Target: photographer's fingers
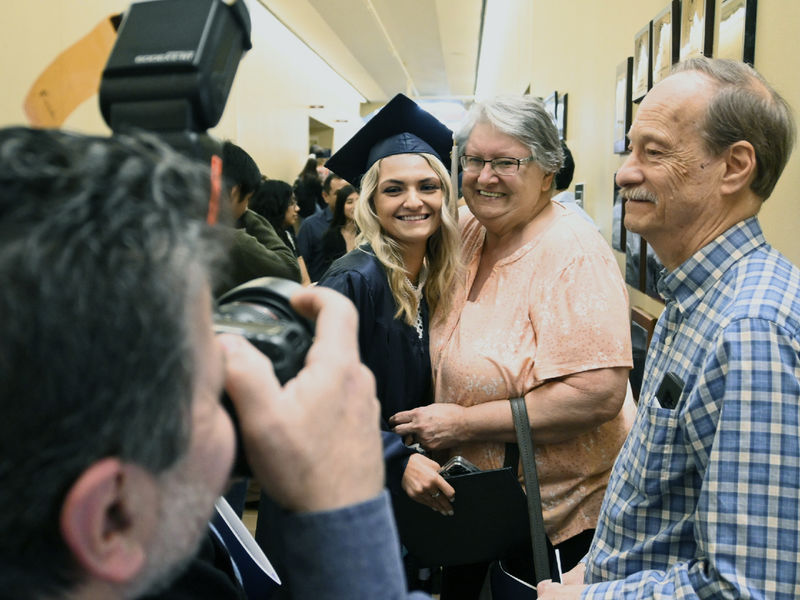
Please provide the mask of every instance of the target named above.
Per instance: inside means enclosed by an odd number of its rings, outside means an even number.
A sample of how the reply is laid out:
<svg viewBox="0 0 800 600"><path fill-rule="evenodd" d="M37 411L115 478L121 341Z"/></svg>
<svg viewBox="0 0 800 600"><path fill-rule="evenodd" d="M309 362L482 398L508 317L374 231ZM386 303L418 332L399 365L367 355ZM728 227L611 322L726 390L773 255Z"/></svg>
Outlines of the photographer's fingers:
<svg viewBox="0 0 800 600"><path fill-rule="evenodd" d="M357 332L358 324L358 314L352 302L342 294L324 287L315 287L300 289L291 296L291 304L297 312L310 319L316 320L314 343L307 357L307 364L319 359L328 360L334 357L343 361L360 360Z"/></svg>
<svg viewBox="0 0 800 600"><path fill-rule="evenodd" d="M270 471L270 466L263 463L272 455L268 445L274 438L269 434L276 429L273 424L274 405L281 397L281 386L274 373L271 362L257 349L244 338L236 335L222 334L216 337L225 357L225 388L236 410L248 460L256 476L260 478L265 475L259 471Z"/></svg>
<svg viewBox="0 0 800 600"><path fill-rule="evenodd" d="M278 384L268 360L241 338L226 336L219 339L227 358L228 390L239 416L250 466L261 484L274 499L287 509L301 511L328 510L367 500L378 494L383 487L383 465L379 427L379 406L375 396L374 377L359 359L357 336L357 315L351 301L331 290L318 289L297 291L291 302L299 313L316 321L316 335L303 369L282 387Z"/></svg>
<svg viewBox="0 0 800 600"><path fill-rule="evenodd" d="M276 398L281 390L279 382L274 374L272 363L262 353L243 337L231 334L219 334L217 340L224 353L225 361L225 387L233 402L240 418L250 417L257 418L260 410L264 408L263 398Z"/></svg>
<svg viewBox="0 0 800 600"><path fill-rule="evenodd" d="M295 401L308 411L308 432L302 437L307 449L313 450L313 469L316 474L309 483L306 497L300 509L307 510L331 509L372 498L383 489L383 459L379 424L380 408L375 395L375 386L373 374L361 363L357 336L358 314L349 299L335 291L325 288L306 288L295 293L291 300L295 310L307 317L316 319L316 335L303 369L295 380L289 382L285 388L292 390Z"/></svg>

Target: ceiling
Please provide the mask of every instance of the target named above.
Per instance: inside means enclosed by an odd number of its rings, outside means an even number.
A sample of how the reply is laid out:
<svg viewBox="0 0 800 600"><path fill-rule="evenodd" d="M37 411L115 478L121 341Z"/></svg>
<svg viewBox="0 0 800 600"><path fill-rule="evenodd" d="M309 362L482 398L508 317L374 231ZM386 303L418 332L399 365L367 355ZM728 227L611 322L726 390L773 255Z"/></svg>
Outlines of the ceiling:
<svg viewBox="0 0 800 600"><path fill-rule="evenodd" d="M475 93L479 48L486 0L258 0L271 12L358 91L370 103L383 103L400 91L418 99L471 99Z"/></svg>

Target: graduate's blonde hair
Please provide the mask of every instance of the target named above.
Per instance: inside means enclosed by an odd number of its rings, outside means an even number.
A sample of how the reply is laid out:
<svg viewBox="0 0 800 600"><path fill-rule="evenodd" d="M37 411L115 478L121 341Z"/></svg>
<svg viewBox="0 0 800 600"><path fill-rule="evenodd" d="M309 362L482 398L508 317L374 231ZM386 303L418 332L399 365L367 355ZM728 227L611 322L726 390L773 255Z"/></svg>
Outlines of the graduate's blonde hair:
<svg viewBox="0 0 800 600"><path fill-rule="evenodd" d="M433 155L425 153L413 153L422 157L430 166L439 178L442 188L441 227L427 240L425 258L428 272L424 292L431 314L444 315L449 308L451 299L450 294L457 276L461 273L460 238L457 222L456 203L453 195L448 172L439 159ZM361 189L355 212L355 221L360 230L356 244L369 243L375 255L386 269L390 288L398 309L394 316L402 319L411 326L415 326L418 310L418 300L415 291L408 280L399 243L387 234L380 224L374 205L374 196L378 186L381 160L377 160L364 175L361 182Z"/></svg>

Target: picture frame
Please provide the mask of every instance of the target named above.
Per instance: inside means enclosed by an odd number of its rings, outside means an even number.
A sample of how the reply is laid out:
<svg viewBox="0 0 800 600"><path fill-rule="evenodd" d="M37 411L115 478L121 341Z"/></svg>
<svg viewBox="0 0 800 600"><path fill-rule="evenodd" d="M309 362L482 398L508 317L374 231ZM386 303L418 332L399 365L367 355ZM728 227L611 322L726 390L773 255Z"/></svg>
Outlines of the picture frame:
<svg viewBox="0 0 800 600"><path fill-rule="evenodd" d="M646 242L640 235L633 232L628 231L626 235L626 242L625 279L626 283L635 289L644 292L646 284Z"/></svg>
<svg viewBox="0 0 800 600"><path fill-rule="evenodd" d="M561 140L566 140L567 124L567 109L568 93L564 93L557 96L556 109L556 124L559 134Z"/></svg>
<svg viewBox="0 0 800 600"><path fill-rule="evenodd" d="M558 101L558 92L554 91L553 93L543 99L543 102L545 109L550 115L554 122L557 123L556 117Z"/></svg>
<svg viewBox="0 0 800 600"><path fill-rule="evenodd" d="M633 75L632 90L632 101L635 103L640 102L652 86L652 64L651 60L652 50L652 20L637 33L634 39Z"/></svg>
<svg viewBox="0 0 800 600"><path fill-rule="evenodd" d="M701 56L711 57L713 53L713 41L715 6L717 0L681 0L680 41L679 60L681 61L692 57Z"/></svg>
<svg viewBox="0 0 800 600"><path fill-rule="evenodd" d="M629 57L617 66L615 84L615 115L613 153L622 154L627 153L628 143L627 133L631 126L632 118L632 81L633 57Z"/></svg>
<svg viewBox="0 0 800 600"><path fill-rule="evenodd" d="M612 218L612 248L620 252L626 252L627 243L626 236L627 232L624 226L624 201L620 195L621 188L616 184L616 172L613 177L613 195Z"/></svg>
<svg viewBox="0 0 800 600"><path fill-rule="evenodd" d="M754 64L757 0L718 0L717 12L719 16L715 40L714 56L718 58L727 58L742 61L751 65Z"/></svg>
<svg viewBox="0 0 800 600"><path fill-rule="evenodd" d="M631 321L643 328L646 334L646 347L648 347L652 338L658 318L645 311L645 310L636 306L632 306L630 310L631 312Z"/></svg>
<svg viewBox="0 0 800 600"><path fill-rule="evenodd" d="M657 256L651 246L644 240L642 240L643 254L641 258L644 262L643 267L645 275L644 280L644 285L642 289L647 295L663 303L663 299L657 290L657 282L664 265Z"/></svg>
<svg viewBox="0 0 800 600"><path fill-rule="evenodd" d="M670 4L663 9L652 21L652 80L653 86L669 75L672 65L679 61L679 45L680 37L679 33L681 4L679 0L671 0Z"/></svg>
<svg viewBox="0 0 800 600"><path fill-rule="evenodd" d="M584 207L584 197L585 187L584 183L575 183L574 186L574 201L576 205L583 209Z"/></svg>
<svg viewBox="0 0 800 600"><path fill-rule="evenodd" d="M633 361L633 367L629 374L630 385L634 400L638 402L644 374L644 366L646 362L646 356L655 328L657 322L657 318L638 307L632 306L630 311L631 315L631 334Z"/></svg>

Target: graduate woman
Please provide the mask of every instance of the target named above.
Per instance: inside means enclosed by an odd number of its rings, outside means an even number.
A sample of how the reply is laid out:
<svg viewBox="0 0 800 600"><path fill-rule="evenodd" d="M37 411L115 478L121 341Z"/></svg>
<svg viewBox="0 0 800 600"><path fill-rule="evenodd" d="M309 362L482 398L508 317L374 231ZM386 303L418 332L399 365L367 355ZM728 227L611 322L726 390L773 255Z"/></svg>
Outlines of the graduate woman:
<svg viewBox="0 0 800 600"><path fill-rule="evenodd" d="M453 132L407 97L398 94L325 164L330 170L361 189L354 216L360 232L354 250L334 262L318 283L337 290L352 299L360 314L359 335L361 358L374 374L381 408L388 486L394 494L401 488L412 498L444 514L451 510L452 487L438 474L439 464L409 448L400 436L390 431L387 420L395 413L432 402L431 371L429 349L429 313L446 314L451 290L458 272L460 245L448 171Z"/></svg>

